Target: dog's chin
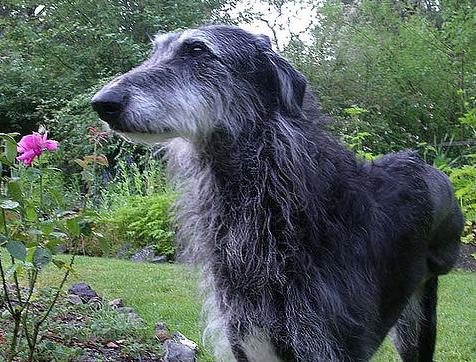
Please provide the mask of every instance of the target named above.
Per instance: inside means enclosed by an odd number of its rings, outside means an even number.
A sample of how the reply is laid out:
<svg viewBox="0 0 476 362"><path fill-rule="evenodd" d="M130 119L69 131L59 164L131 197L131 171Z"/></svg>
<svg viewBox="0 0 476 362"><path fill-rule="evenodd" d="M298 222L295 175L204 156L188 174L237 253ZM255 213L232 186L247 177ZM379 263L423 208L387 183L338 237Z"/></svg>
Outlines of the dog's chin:
<svg viewBox="0 0 476 362"><path fill-rule="evenodd" d="M168 142L175 138L181 137L178 133L169 129L164 130L161 132L156 133L138 132L129 131L122 129L117 129L113 128L107 123L103 121L103 129L107 132L114 133L118 135L125 140L132 143L138 143L147 145L152 146L159 144Z"/></svg>
<svg viewBox="0 0 476 362"><path fill-rule="evenodd" d="M143 144L151 146L171 141L174 138L180 137L178 133L171 131L160 133L140 133L120 131L113 131L116 133L122 138L129 142Z"/></svg>

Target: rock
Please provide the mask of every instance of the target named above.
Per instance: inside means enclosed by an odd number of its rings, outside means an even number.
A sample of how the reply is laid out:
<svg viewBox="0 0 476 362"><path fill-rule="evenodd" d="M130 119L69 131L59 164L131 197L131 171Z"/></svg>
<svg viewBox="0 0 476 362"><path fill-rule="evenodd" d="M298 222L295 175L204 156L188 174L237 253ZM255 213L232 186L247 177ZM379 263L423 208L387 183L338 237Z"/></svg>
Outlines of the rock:
<svg viewBox="0 0 476 362"><path fill-rule="evenodd" d="M111 341L112 342L107 343L106 347L115 349L119 348L119 345Z"/></svg>
<svg viewBox="0 0 476 362"><path fill-rule="evenodd" d="M117 307L116 310L119 313L125 314L129 314L134 313L135 315L135 310L133 308L129 307Z"/></svg>
<svg viewBox="0 0 476 362"><path fill-rule="evenodd" d="M172 337L168 332L168 328L166 324L164 323L160 323L160 322L156 324L155 329L155 334L160 343L164 343L167 340L172 338Z"/></svg>
<svg viewBox="0 0 476 362"><path fill-rule="evenodd" d="M67 252L68 251L68 247L67 249L66 243L62 243L64 244L60 244L56 246L56 253L59 254L63 254Z"/></svg>
<svg viewBox="0 0 476 362"><path fill-rule="evenodd" d="M92 297L87 303L92 309L97 310L101 309L102 307L102 302L101 298L97 297Z"/></svg>
<svg viewBox="0 0 476 362"><path fill-rule="evenodd" d="M155 331L157 332L158 331L167 331L168 329L168 325L167 327L166 323L160 322L158 322L155 327Z"/></svg>
<svg viewBox="0 0 476 362"><path fill-rule="evenodd" d="M140 250L131 257L131 260L135 262L142 262L159 263L163 263L167 262L168 258L164 255L156 255L155 248L155 246L151 245L147 246Z"/></svg>
<svg viewBox="0 0 476 362"><path fill-rule="evenodd" d="M163 347L165 352L163 362L196 362L196 353L190 348L185 345L178 343L173 340L169 339L164 342Z"/></svg>
<svg viewBox="0 0 476 362"><path fill-rule="evenodd" d="M144 322L143 321L142 319L137 313L133 312L132 313L128 313L127 315L129 320L132 321L140 323Z"/></svg>
<svg viewBox="0 0 476 362"><path fill-rule="evenodd" d="M130 257L130 251L132 248L134 246L130 243L124 243L124 244L120 246L116 253L116 257L119 258L126 258Z"/></svg>
<svg viewBox="0 0 476 362"><path fill-rule="evenodd" d="M155 247L153 246L146 246L146 247L140 250L131 257L131 260L135 262L148 262L156 257L155 252Z"/></svg>
<svg viewBox="0 0 476 362"><path fill-rule="evenodd" d="M143 322L142 318L138 315L134 309L130 307L119 307L115 309L118 313L125 314L126 314L129 320L133 322L141 323Z"/></svg>
<svg viewBox="0 0 476 362"><path fill-rule="evenodd" d="M172 336L173 336L174 340L181 344L186 346L193 350L195 352L197 352L198 348L198 346L196 343L189 339L179 332L175 332Z"/></svg>
<svg viewBox="0 0 476 362"><path fill-rule="evenodd" d="M66 298L68 302L74 305L78 305L83 304L83 302L79 295L73 294L68 294Z"/></svg>
<svg viewBox="0 0 476 362"><path fill-rule="evenodd" d="M119 298L118 298L109 302L109 306L113 309L115 309L119 308L124 307L123 300Z"/></svg>
<svg viewBox="0 0 476 362"><path fill-rule="evenodd" d="M160 255L158 256L157 256L151 260L149 261L152 263L157 263L155 264L163 263L167 262L168 258L164 255Z"/></svg>
<svg viewBox="0 0 476 362"><path fill-rule="evenodd" d="M76 283L69 288L68 292L69 294L73 294L79 296L82 300L83 302L87 303L90 299L95 298L99 298L98 294L88 285L85 283Z"/></svg>
<svg viewBox="0 0 476 362"><path fill-rule="evenodd" d="M163 330L158 330L160 331L156 331L156 337L160 343L164 343L166 340L170 340L172 337L168 332Z"/></svg>

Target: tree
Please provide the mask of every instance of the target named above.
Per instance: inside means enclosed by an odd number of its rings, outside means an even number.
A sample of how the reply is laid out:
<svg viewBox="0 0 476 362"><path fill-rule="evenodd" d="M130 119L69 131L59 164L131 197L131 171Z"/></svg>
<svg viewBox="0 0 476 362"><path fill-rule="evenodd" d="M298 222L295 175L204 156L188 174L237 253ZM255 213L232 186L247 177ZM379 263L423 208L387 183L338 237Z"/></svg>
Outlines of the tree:
<svg viewBox="0 0 476 362"><path fill-rule="evenodd" d="M37 127L39 122L50 117L53 111L61 108L67 101L94 84L100 79L128 70L145 58L149 50L149 37L159 31L169 31L181 28L195 26L211 20L222 6L222 0L204 0L200 1L184 0L179 1L161 0L157 1L145 0L135 2L127 0L96 0L87 2L76 0L61 1L45 0L42 5L30 0L7 0L0 8L0 131L18 131L25 133Z"/></svg>

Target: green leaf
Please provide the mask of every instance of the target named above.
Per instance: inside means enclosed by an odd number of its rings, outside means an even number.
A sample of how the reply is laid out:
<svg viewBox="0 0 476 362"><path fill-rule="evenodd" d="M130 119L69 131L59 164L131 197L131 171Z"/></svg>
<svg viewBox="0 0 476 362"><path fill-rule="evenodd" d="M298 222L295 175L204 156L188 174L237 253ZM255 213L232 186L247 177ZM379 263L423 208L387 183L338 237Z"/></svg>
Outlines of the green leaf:
<svg viewBox="0 0 476 362"><path fill-rule="evenodd" d="M5 156L8 161L8 162L12 163L14 162L17 155L17 145L16 141L11 138L9 139L5 139Z"/></svg>
<svg viewBox="0 0 476 362"><path fill-rule="evenodd" d="M13 240L9 240L6 245L6 247L9 253L13 258L21 260L24 260L26 256L27 252L25 245L21 242Z"/></svg>
<svg viewBox="0 0 476 362"><path fill-rule="evenodd" d="M19 180L18 179L16 180L12 180L8 182L7 187L8 196L13 200L18 202L22 202L23 198L23 196L21 188L21 184Z"/></svg>
<svg viewBox="0 0 476 362"><path fill-rule="evenodd" d="M57 259L53 259L52 261L55 266L59 269L65 268L63 267L67 264L65 262Z"/></svg>
<svg viewBox="0 0 476 362"><path fill-rule="evenodd" d="M52 231L49 235L55 238L60 239L67 238L67 234L61 232L55 231L53 233Z"/></svg>
<svg viewBox="0 0 476 362"><path fill-rule="evenodd" d="M52 258L52 256L51 252L47 249L41 247L37 247L35 251L33 258L33 263L37 268L41 268L51 262Z"/></svg>
<svg viewBox="0 0 476 362"><path fill-rule="evenodd" d="M41 230L34 228L29 228L27 231L30 236L38 236L43 235L43 232Z"/></svg>
<svg viewBox="0 0 476 362"><path fill-rule="evenodd" d="M4 201L0 202L0 208L5 209L14 209L21 205L17 202L12 200L6 199L8 200L2 200Z"/></svg>
<svg viewBox="0 0 476 362"><path fill-rule="evenodd" d="M4 164L5 165L10 166L14 165L12 163L8 161L7 157L2 153L0 153L0 165Z"/></svg>
<svg viewBox="0 0 476 362"><path fill-rule="evenodd" d="M74 236L79 236L81 231L78 218L77 217L75 218L71 218L66 220L66 227L69 232Z"/></svg>
<svg viewBox="0 0 476 362"><path fill-rule="evenodd" d="M41 222L40 228L44 235L48 235L53 232L54 228L54 224L50 221L46 221L42 223Z"/></svg>
<svg viewBox="0 0 476 362"><path fill-rule="evenodd" d="M37 248L36 246L28 248L27 249L27 255L25 259L25 262L29 263L33 263L33 259L35 252Z"/></svg>
<svg viewBox="0 0 476 362"><path fill-rule="evenodd" d="M15 273L19 274L23 272L23 265L19 263L17 263L10 265L10 267L6 270L5 275L5 276L7 279L14 275Z"/></svg>
<svg viewBox="0 0 476 362"><path fill-rule="evenodd" d="M32 205L27 205L24 209L25 213L25 217L27 221L33 222L37 220L37 215L36 208Z"/></svg>

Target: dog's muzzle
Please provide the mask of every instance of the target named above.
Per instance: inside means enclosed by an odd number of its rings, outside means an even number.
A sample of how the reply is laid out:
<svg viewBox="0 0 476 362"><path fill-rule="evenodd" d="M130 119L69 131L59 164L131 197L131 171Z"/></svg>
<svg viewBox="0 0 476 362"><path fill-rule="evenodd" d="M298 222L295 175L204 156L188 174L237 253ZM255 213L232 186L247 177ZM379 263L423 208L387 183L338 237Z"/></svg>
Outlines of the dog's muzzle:
<svg viewBox="0 0 476 362"><path fill-rule="evenodd" d="M124 110L126 101L124 94L116 90L102 90L97 93L93 98L91 102L92 107L98 114L101 119L109 124L112 129L117 130L121 130L121 126L120 122L122 111Z"/></svg>

